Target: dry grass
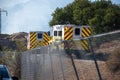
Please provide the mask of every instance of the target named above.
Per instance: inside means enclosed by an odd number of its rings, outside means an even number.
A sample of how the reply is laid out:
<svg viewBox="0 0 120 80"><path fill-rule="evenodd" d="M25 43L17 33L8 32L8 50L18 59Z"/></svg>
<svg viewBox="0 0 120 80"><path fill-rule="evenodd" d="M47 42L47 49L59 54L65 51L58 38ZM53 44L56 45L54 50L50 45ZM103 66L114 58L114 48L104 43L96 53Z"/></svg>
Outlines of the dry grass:
<svg viewBox="0 0 120 80"><path fill-rule="evenodd" d="M104 52L110 53L114 51L115 49L120 47L120 41L118 40L114 40L110 42L107 42L103 44L100 45L99 48L95 48L95 52L98 53L106 53Z"/></svg>
<svg viewBox="0 0 120 80"><path fill-rule="evenodd" d="M108 54L110 55L108 60L106 61L98 61L99 68L102 76L103 80L120 80L120 41L118 40L112 40L114 41L106 42L103 44L99 45L99 47L95 49L94 47L94 49L96 54L100 53L101 54ZM95 61L85 60L75 60L76 68L77 66L77 72L78 70L80 80L98 80L98 77L96 69L94 62Z"/></svg>
<svg viewBox="0 0 120 80"><path fill-rule="evenodd" d="M107 64L109 68L112 72L116 72L116 71L120 70L120 48L116 48L112 53L110 56L109 61L108 59Z"/></svg>
<svg viewBox="0 0 120 80"><path fill-rule="evenodd" d="M86 60L75 60L76 68L77 66L77 72L78 70L80 80L98 80L98 78L97 71L95 66L94 61ZM106 64L104 61L98 61L99 68L101 73L102 77L103 80L113 80L112 76L109 70L107 69Z"/></svg>

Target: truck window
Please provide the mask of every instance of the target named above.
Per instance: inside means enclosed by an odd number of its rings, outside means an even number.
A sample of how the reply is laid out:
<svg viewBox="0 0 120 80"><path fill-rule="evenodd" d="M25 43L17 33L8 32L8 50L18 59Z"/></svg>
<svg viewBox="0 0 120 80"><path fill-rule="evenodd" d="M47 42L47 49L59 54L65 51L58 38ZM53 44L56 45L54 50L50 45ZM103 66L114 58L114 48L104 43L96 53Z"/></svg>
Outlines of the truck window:
<svg viewBox="0 0 120 80"><path fill-rule="evenodd" d="M54 36L57 36L57 31L54 31Z"/></svg>
<svg viewBox="0 0 120 80"><path fill-rule="evenodd" d="M80 28L75 28L75 35L80 35Z"/></svg>
<svg viewBox="0 0 120 80"><path fill-rule="evenodd" d="M43 34L42 33L38 33L37 35L37 39L42 39L43 38Z"/></svg>
<svg viewBox="0 0 120 80"><path fill-rule="evenodd" d="M58 31L58 36L62 36L62 31Z"/></svg>

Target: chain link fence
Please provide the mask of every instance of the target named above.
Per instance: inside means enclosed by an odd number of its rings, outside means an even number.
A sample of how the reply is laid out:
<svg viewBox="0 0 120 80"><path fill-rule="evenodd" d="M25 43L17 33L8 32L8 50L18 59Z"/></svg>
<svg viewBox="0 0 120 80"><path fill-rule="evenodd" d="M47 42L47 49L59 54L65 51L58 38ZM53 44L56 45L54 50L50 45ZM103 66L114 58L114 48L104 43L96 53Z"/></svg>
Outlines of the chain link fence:
<svg viewBox="0 0 120 80"><path fill-rule="evenodd" d="M96 35L86 40L89 44L89 49L91 50L85 51L83 48L81 44L81 40L63 41L65 42L54 43L48 46L35 48L35 49L27 51L23 53L22 52L21 65L21 80L118 80L120 79L119 74L119 64L118 65L116 73L115 71L114 73L110 67L111 65L112 67L112 63L116 63L120 63L120 62L115 60L111 61L110 61L115 49L120 47L120 31L116 31L118 32L103 34L105 35ZM65 47L66 45L67 43L67 48ZM72 41L72 45L71 43Z"/></svg>
<svg viewBox="0 0 120 80"><path fill-rule="evenodd" d="M75 78L75 74L70 60L66 54L63 50L57 49L52 45L50 45L46 47L40 47L40 48L25 52L22 55L22 80L63 80L61 79L67 80L65 79L70 80L77 79Z"/></svg>
<svg viewBox="0 0 120 80"><path fill-rule="evenodd" d="M120 64L120 55L119 57L120 53L120 31L115 31L117 32L107 33L102 35L96 36L91 38L91 41L94 51L98 64L102 78L104 80L119 80L120 78L120 66L119 68ZM104 64L99 63L101 62Z"/></svg>

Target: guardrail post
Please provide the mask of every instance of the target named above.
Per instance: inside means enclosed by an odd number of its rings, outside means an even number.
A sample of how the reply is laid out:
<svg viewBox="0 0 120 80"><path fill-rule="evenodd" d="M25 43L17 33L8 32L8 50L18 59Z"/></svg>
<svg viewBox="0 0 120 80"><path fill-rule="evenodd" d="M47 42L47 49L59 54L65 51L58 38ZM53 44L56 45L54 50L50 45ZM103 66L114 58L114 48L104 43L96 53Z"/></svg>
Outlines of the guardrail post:
<svg viewBox="0 0 120 80"><path fill-rule="evenodd" d="M102 80L101 74L99 68L96 58L93 48L91 41L91 39L89 37L88 39L90 46L90 51L93 55L94 62L98 73L99 80Z"/></svg>

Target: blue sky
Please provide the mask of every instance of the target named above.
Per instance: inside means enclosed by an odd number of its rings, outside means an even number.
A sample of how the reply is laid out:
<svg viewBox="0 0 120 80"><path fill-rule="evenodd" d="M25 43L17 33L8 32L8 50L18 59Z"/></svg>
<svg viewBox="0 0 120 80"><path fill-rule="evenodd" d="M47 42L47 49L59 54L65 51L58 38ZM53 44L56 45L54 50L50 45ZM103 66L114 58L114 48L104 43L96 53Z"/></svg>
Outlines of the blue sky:
<svg viewBox="0 0 120 80"><path fill-rule="evenodd" d="M18 32L22 32L37 31L46 31L50 30L49 26L49 22L52 18L51 14L52 14L57 7L63 7L70 3L74 1L75 0L0 0L0 8L1 8L8 11L8 16L5 15L5 13L2 13L2 33L6 33L10 34ZM120 1L118 0L113 0L113 3L118 3L116 4L120 3Z"/></svg>

